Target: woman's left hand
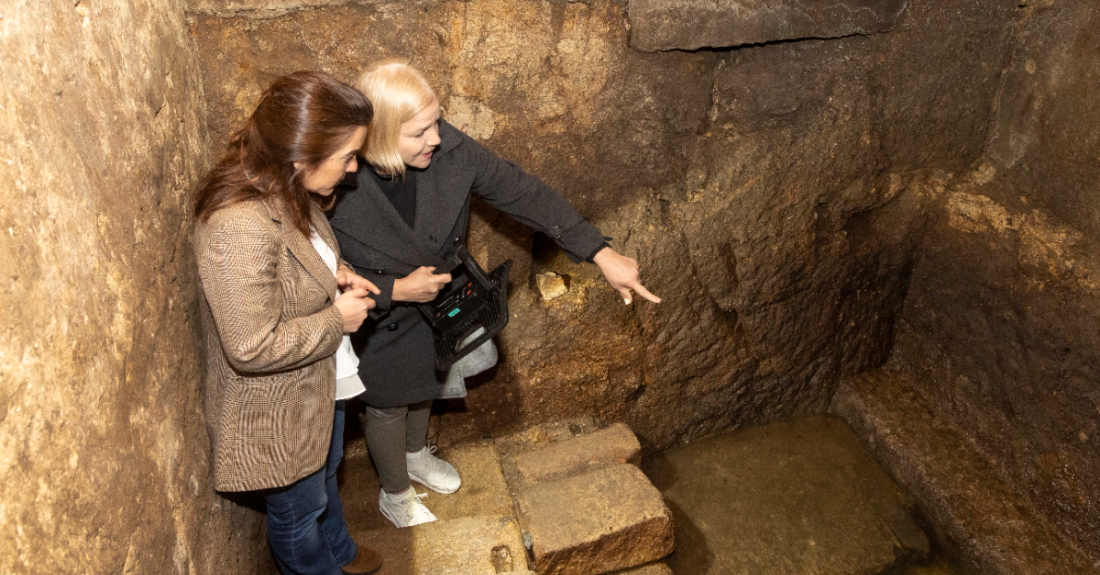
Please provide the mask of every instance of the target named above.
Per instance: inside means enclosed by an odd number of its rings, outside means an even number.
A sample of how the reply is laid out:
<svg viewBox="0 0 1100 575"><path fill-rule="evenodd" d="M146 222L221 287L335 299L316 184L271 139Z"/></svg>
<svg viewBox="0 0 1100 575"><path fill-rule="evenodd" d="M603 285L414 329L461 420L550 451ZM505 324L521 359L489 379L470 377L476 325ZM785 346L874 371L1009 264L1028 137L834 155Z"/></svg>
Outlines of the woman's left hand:
<svg viewBox="0 0 1100 575"><path fill-rule="evenodd" d="M368 280L357 274L350 268L346 265L341 265L337 270L336 277L339 288L343 291L359 288L365 289L370 292L377 295L380 294L380 289Z"/></svg>
<svg viewBox="0 0 1100 575"><path fill-rule="evenodd" d="M609 247L605 247L594 256L592 261L600 268L609 284L621 294L625 304L629 305L632 301L632 290L653 303L660 303L662 299L647 290L640 282L638 266L636 260L619 254Z"/></svg>

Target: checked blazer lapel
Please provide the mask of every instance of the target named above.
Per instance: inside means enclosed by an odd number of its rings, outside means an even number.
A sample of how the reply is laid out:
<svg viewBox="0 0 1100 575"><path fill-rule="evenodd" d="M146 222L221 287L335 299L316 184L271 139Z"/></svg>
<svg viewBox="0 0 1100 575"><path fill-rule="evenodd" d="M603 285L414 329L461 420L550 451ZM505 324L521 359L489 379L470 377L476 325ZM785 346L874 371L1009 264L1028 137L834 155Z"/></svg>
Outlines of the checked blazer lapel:
<svg viewBox="0 0 1100 575"><path fill-rule="evenodd" d="M287 248L314 280L318 282L331 300L338 291L338 284L334 275L313 246L311 241L296 228L290 218L286 217L282 210L274 206L272 202L264 199L273 220L280 223ZM317 229L318 233L327 244L334 249L334 253L339 253L330 230ZM311 206L311 219L324 227L325 217L316 206Z"/></svg>

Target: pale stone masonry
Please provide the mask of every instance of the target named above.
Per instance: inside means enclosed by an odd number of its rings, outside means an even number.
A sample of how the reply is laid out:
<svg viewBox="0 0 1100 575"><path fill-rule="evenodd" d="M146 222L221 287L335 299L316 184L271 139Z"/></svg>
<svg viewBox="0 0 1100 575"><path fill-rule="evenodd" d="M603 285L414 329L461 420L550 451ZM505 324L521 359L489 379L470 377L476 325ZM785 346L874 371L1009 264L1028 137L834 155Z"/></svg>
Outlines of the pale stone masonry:
<svg viewBox="0 0 1100 575"><path fill-rule="evenodd" d="M638 463L640 458L640 443L629 427L620 422L603 429L577 437L569 441L556 443L543 448L518 454L513 459L518 480L528 483L559 478L617 463Z"/></svg>
<svg viewBox="0 0 1100 575"><path fill-rule="evenodd" d="M536 571L542 575L592 575L640 565L663 558L674 550L672 516L660 493L637 467L626 463L558 480L539 483L522 490L516 497L521 523L531 540Z"/></svg>
<svg viewBox="0 0 1100 575"><path fill-rule="evenodd" d="M673 549L672 516L660 493L633 462L639 462L640 443L630 428L621 423L602 428L590 417L533 427L515 435L492 441L445 448L440 454L457 466L464 479L462 489L450 495L431 494L424 500L439 521L403 529L393 529L376 510L378 484L372 480L342 485L345 514L354 537L382 551L387 560L386 575L494 575L498 573L598 575L611 572L624 575L669 575L668 566L651 563L668 555ZM345 459L346 473L362 476L370 465L364 450L350 449Z"/></svg>

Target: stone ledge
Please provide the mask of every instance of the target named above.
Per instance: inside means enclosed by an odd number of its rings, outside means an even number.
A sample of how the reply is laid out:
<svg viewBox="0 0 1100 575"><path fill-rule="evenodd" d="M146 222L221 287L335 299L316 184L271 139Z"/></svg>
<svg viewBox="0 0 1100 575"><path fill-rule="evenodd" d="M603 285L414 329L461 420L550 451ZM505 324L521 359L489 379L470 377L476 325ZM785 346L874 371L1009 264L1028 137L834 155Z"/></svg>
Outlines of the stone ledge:
<svg viewBox="0 0 1100 575"><path fill-rule="evenodd" d="M988 575L1075 575L1100 572L1100 567L1059 539L1052 527L1035 512L1020 505L1021 498L1000 481L994 468L966 442L958 432L939 421L904 376L879 370L844 379L835 397L833 409L846 420L872 453L902 487L912 494L922 512L929 518L938 540L976 572Z"/></svg>
<svg viewBox="0 0 1100 575"><path fill-rule="evenodd" d="M630 46L641 51L692 50L703 48L722 48L808 38L831 38L890 31L897 25L907 5L905 0L629 0L628 13L631 24Z"/></svg>
<svg viewBox="0 0 1100 575"><path fill-rule="evenodd" d="M537 449L516 454L508 458L506 469L518 485L529 485L540 481L556 479L616 464L629 463L638 464L640 457L640 443L628 426L622 423L616 423L607 428L562 441Z"/></svg>

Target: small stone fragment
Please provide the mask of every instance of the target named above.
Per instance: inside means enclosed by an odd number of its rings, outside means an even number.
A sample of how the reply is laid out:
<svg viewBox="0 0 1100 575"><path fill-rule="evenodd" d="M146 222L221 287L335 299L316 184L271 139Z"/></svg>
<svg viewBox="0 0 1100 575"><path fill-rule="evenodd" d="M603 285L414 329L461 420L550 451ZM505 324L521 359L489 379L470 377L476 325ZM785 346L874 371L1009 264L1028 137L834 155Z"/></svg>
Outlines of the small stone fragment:
<svg viewBox="0 0 1100 575"><path fill-rule="evenodd" d="M536 279L540 293L544 301L548 301L564 295L568 292L568 288L563 277L553 272L545 272L537 274Z"/></svg>

